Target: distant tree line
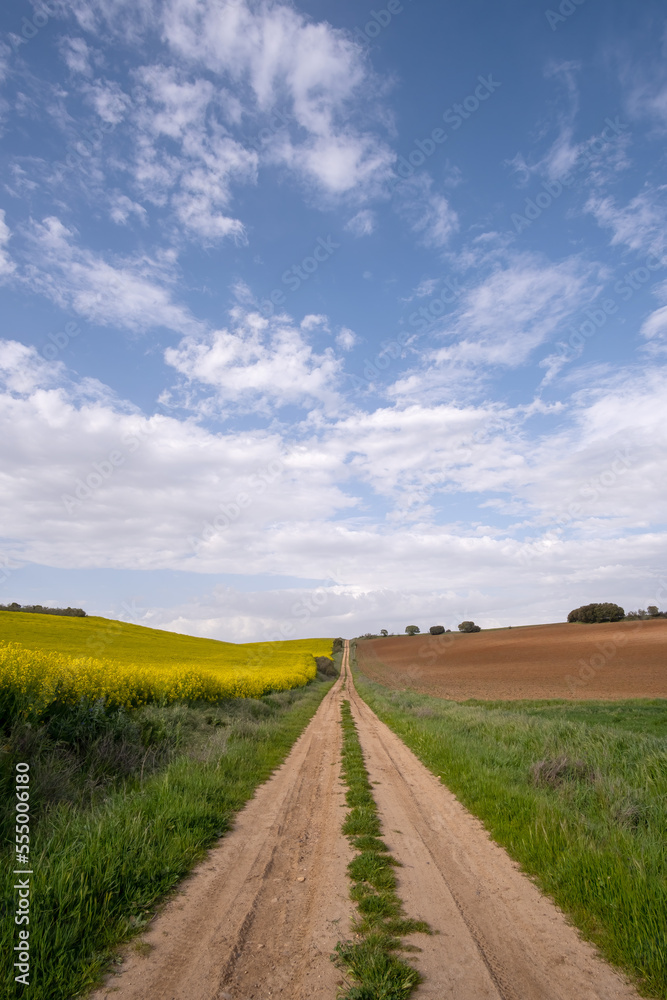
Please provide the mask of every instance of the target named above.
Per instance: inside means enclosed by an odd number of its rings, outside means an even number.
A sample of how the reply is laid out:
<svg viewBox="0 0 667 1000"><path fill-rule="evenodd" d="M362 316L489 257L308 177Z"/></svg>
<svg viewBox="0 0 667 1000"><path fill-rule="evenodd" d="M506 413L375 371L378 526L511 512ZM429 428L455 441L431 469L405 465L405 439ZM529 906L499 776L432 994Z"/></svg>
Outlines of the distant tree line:
<svg viewBox="0 0 667 1000"><path fill-rule="evenodd" d="M650 605L645 609L639 609L635 611L628 611L625 617L626 620L640 620L650 618L667 617L667 611L660 612L657 606Z"/></svg>
<svg viewBox="0 0 667 1000"><path fill-rule="evenodd" d="M8 605L0 605L0 611L21 612L39 614L46 614L75 617L86 617L87 613L82 608L57 608L45 607L41 605L30 605L22 606L15 602Z"/></svg>
<svg viewBox="0 0 667 1000"><path fill-rule="evenodd" d="M667 618L667 611L661 612L657 606L649 605L646 610L642 609L627 612L619 605L609 602L587 604L573 610L568 614L567 621L585 623L614 622L622 620L637 620L657 618ZM458 624L458 631L465 633L472 633L481 631L481 627L473 622L467 620ZM433 625L428 630L431 635L441 635L452 631L442 625ZM381 629L380 634L366 633L358 638L365 639L372 639L389 636L387 629ZM410 636L421 634L420 627L416 625L407 625L404 632Z"/></svg>
<svg viewBox="0 0 667 1000"><path fill-rule="evenodd" d="M478 632L482 628L471 621L465 621L458 625L459 631L466 632ZM451 632L451 629L446 629L441 625L434 625L429 628L430 635L438 635ZM415 625L407 625L404 631L409 635L415 635L420 633L419 627Z"/></svg>
<svg viewBox="0 0 667 1000"><path fill-rule="evenodd" d="M660 612L657 606L649 605L646 610L642 609L626 613L623 608L614 603L608 602L593 603L574 609L568 614L567 621L571 622L590 623L615 622L623 620L637 620L663 617L667 617L667 612Z"/></svg>

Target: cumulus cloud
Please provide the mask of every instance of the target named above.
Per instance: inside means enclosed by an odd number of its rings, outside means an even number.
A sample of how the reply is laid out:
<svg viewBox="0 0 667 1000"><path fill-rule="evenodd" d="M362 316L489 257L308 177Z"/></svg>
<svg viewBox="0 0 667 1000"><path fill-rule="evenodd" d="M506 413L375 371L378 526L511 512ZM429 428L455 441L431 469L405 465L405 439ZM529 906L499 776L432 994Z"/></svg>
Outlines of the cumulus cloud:
<svg viewBox="0 0 667 1000"><path fill-rule="evenodd" d="M336 342L343 350L348 351L352 349L357 344L357 335L351 330L349 328L343 327L338 333L336 337Z"/></svg>
<svg viewBox="0 0 667 1000"><path fill-rule="evenodd" d="M324 22L315 22L286 3L254 5L243 0L225 5L212 0L170 0L165 4L146 2L133 11L124 0L103 3L96 0L85 7L75 5L75 14L86 31L113 32L129 40L151 30L160 32L172 55L189 71L194 67L216 74L219 80L228 80L240 97L236 120L242 111L259 122L279 105L287 110L289 124L263 150L267 162L288 168L307 184L328 195L339 196L347 193L377 190L389 174L394 156L378 132L377 125L385 116L373 108L379 89L362 51L345 33ZM149 73L163 77L174 72L172 67L154 66ZM206 90L204 80L185 86ZM185 94L177 95L181 108ZM160 84L164 96L166 82Z"/></svg>
<svg viewBox="0 0 667 1000"><path fill-rule="evenodd" d="M338 194L372 184L375 178L386 176L394 156L377 136L351 124L350 107L361 104L364 94L375 89L373 78L357 45L325 22L314 23L293 8L278 3L254 8L244 2L221 6L212 2L195 4L187 0L172 0L164 14L164 34L172 49L188 61L199 63L249 86L258 109L264 112L286 101L296 124L308 134L304 141L296 141L288 131L281 133L282 143L272 145L271 155L329 193Z"/></svg>
<svg viewBox="0 0 667 1000"><path fill-rule="evenodd" d="M666 538L652 527L663 518L667 386L664 373L628 373L576 394L552 424L543 404L526 407L412 405L325 419L309 428L211 431L188 420L142 414L107 395L67 381L61 366L45 366L32 349L10 342L0 353L0 369L7 383L0 397L0 420L13 432L2 437L3 532L17 558L50 566L166 569L207 573L290 576L319 581L318 612L307 619L308 634L343 632L384 608L383 628L400 624L409 607L490 622L501 606L505 622L514 598L521 622L530 617L524 598L529 589L539 621L540 605L553 607L556 593L571 607L592 584L614 586L614 599L623 600L667 553ZM257 637L257 619L270 628L309 594L291 583L287 590L251 595L228 594L226 606L220 592L193 606L156 609L150 623L189 630L206 629L217 614L221 638ZM188 362L202 365L202 376L216 381L226 362L193 351ZM386 515L368 508L368 492L385 499ZM531 419L540 417L539 433L527 434ZM463 496L468 507L464 521L456 513ZM305 626L292 611L298 635Z"/></svg>
<svg viewBox="0 0 667 1000"><path fill-rule="evenodd" d="M81 74L85 76L90 76L92 72L90 64L90 50L84 39L80 37L63 36L59 39L58 46L61 54L66 64L71 72Z"/></svg>
<svg viewBox="0 0 667 1000"><path fill-rule="evenodd" d="M322 317L308 316L299 330L287 316L268 319L239 307L233 310L231 327L204 334L187 336L177 347L165 350L165 361L184 377L180 391L164 395L164 401L173 404L179 401L195 406L202 412L215 412L230 406L254 411L291 404L312 406L317 401L333 403L336 398L334 384L341 365L329 347L323 353L316 353L304 335L321 324Z"/></svg>
<svg viewBox="0 0 667 1000"><path fill-rule="evenodd" d="M256 177L257 154L232 138L221 118L221 94L211 81L201 78L192 79L172 66L150 65L138 71L138 109L135 113L135 159L131 169L135 185L145 199L159 206L170 202L178 220L188 232L205 240L215 241L229 237L244 243L246 237L242 222L227 213L232 197L232 184L253 182ZM179 154L174 156L174 143Z"/></svg>

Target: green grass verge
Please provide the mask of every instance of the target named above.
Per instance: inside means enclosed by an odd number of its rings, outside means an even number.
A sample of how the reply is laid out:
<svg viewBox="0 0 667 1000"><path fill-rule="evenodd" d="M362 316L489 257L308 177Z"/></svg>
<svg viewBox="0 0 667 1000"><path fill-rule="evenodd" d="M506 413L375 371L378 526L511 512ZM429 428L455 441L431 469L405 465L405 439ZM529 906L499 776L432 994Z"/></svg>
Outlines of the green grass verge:
<svg viewBox="0 0 667 1000"><path fill-rule="evenodd" d="M422 979L418 971L396 953L401 950L409 950L401 943L401 936L418 931L430 933L427 923L406 918L397 890L394 868L398 863L390 854L381 838L381 826L349 703L344 701L342 707L343 747L342 768L347 787L346 800L350 809L342 830L358 853L348 866L348 873L352 881L351 897L357 905L358 915L353 924L355 939L338 942L332 959L355 980L356 984L346 986L339 996L345 1000L406 1000Z"/></svg>
<svg viewBox="0 0 667 1000"><path fill-rule="evenodd" d="M630 731L660 737L667 737L667 701L663 699L637 699L613 702L601 701L588 701L576 702L560 699L539 701L512 701L511 708L526 715L546 719L562 720L575 723L582 723L588 726L610 726L617 731ZM493 711L508 709L508 701L480 701L471 699L462 704Z"/></svg>
<svg viewBox="0 0 667 1000"><path fill-rule="evenodd" d="M231 826L234 814L282 761L315 712L332 682L319 680L303 688L224 706L183 706L178 710L188 716L187 755L180 754L161 771L141 780L133 776L120 787L112 788L104 801L82 805L60 800L39 818L31 845L32 889L30 905L30 984L28 988L14 982L13 947L19 942L15 925L14 860L5 843L2 855L4 873L1 909L0 941L5 962L1 983L2 997L30 996L30 1000L64 1000L84 994L99 980L119 944L128 939L149 920L158 901L203 857L207 848ZM227 725L224 741L218 738Z"/></svg>
<svg viewBox="0 0 667 1000"><path fill-rule="evenodd" d="M492 836L557 903L609 961L628 972L646 996L667 998L667 747L665 739L652 733L664 731L667 703L493 703L461 704L411 692L391 691L354 673L358 692L375 712L456 795L465 806L483 821ZM642 732L642 718L650 732Z"/></svg>

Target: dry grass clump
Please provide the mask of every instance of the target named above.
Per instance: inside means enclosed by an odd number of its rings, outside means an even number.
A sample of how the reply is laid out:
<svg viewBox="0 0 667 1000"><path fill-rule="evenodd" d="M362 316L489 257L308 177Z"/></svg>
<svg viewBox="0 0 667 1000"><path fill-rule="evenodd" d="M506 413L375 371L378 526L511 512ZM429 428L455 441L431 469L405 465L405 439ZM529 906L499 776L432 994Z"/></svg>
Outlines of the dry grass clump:
<svg viewBox="0 0 667 1000"><path fill-rule="evenodd" d="M592 783L596 777L595 770L583 760L573 760L564 754L555 758L538 761L531 765L531 775L533 783L538 787L548 787L557 788L567 781L588 782Z"/></svg>

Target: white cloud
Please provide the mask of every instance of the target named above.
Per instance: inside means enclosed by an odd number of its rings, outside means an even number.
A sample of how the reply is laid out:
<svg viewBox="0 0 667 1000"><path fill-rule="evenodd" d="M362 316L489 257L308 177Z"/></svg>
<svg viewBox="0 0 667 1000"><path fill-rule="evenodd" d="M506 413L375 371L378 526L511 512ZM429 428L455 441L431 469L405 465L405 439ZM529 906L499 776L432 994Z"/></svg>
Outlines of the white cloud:
<svg viewBox="0 0 667 1000"><path fill-rule="evenodd" d="M132 100L129 95L124 92L116 81L96 80L84 90L88 101L93 107L99 117L110 126L116 126L122 122L130 112L132 107Z"/></svg>
<svg viewBox="0 0 667 1000"><path fill-rule="evenodd" d="M56 384L63 375L64 368L61 364L49 362L39 356L34 349L16 341L8 340L0 340L0 378L5 389L8 393L29 394L39 389Z"/></svg>
<svg viewBox="0 0 667 1000"><path fill-rule="evenodd" d="M92 72L90 64L90 50L84 39L80 37L63 36L58 41L58 47L65 62L71 72L81 74L85 76L90 76Z"/></svg>
<svg viewBox="0 0 667 1000"><path fill-rule="evenodd" d="M559 264L553 264L532 253L506 257L503 267L496 263L490 275L471 287L465 287L458 297L458 304L451 314L438 320L439 312L433 311L431 342L437 337L446 341L445 347L427 347L422 354L422 364L418 370L403 374L389 389L390 396L408 401L424 399L424 393L435 402L439 396L451 397L453 391L459 399L467 385L476 388L490 366L516 367L525 364L537 347L553 338L561 326L583 307L592 303L602 286L597 280L597 269L579 258L571 258Z"/></svg>
<svg viewBox="0 0 667 1000"><path fill-rule="evenodd" d="M286 315L269 320L239 307L232 311L232 327L205 334L188 336L175 348L165 350L165 361L185 378L180 392L164 395L163 400L171 404L182 400L204 413L214 413L232 406L245 410L265 412L270 407L292 404L312 406L316 400L330 404L337 398L333 387L341 365L330 348L318 355L302 336L316 324L306 322L302 330L297 329ZM319 326L322 317L307 317L316 320Z"/></svg>
<svg viewBox="0 0 667 1000"><path fill-rule="evenodd" d="M305 332L308 332L314 329L319 329L325 332L329 332L329 328L328 317L322 314L307 314L300 323L300 329Z"/></svg>
<svg viewBox="0 0 667 1000"><path fill-rule="evenodd" d="M531 351L550 336L559 326L591 293L591 270L580 260L571 260L555 265L542 262L528 255L521 255L508 267L497 270L480 285L465 295L456 326L457 343L451 348L445 348L445 354L467 360L483 360L488 363L519 364L525 361Z"/></svg>
<svg viewBox="0 0 667 1000"><path fill-rule="evenodd" d="M592 195L587 202L586 210L592 214L600 226L612 230L611 245L622 244L639 253L652 253L661 258L667 253L667 204L665 200L667 186L663 185L657 188L648 186L623 207L618 207L611 196L602 197L596 194Z"/></svg>
<svg viewBox="0 0 667 1000"><path fill-rule="evenodd" d="M432 295L438 285L438 279L432 278L427 279L423 279L419 284L415 290L415 294L418 298L429 297Z"/></svg>
<svg viewBox="0 0 667 1000"><path fill-rule="evenodd" d="M315 22L287 4L218 3L214 0L171 0L164 4L143 3L134 11L122 0L110 2L92 1L85 10L77 6L77 16L87 30L116 31L128 39L151 28L160 32L173 53L188 67L202 67L231 82L247 115L260 117L281 106L287 109L291 125L277 134L264 150L267 162L285 166L322 192L333 196L376 189L389 174L394 155L377 134L376 124L384 117L372 107L379 89L361 50L345 33L324 22Z"/></svg>
<svg viewBox="0 0 667 1000"><path fill-rule="evenodd" d="M0 281L4 277L8 276L14 272L16 265L7 252L6 247L11 237L11 232L5 221L5 211L0 208Z"/></svg>
<svg viewBox="0 0 667 1000"><path fill-rule="evenodd" d="M635 121L644 123L648 120L652 125L653 138L663 138L667 125L667 73L665 69L665 55L667 51L664 42L666 35L663 21L663 43L661 52L647 46L641 60L636 60L635 53L628 50L618 52L617 58L617 72L625 91L625 113Z"/></svg>
<svg viewBox="0 0 667 1000"><path fill-rule="evenodd" d="M628 107L632 116L637 118L650 117L659 125L663 135L667 125L667 84L663 81L657 85L652 82L637 86L628 98Z"/></svg>
<svg viewBox="0 0 667 1000"><path fill-rule="evenodd" d="M346 223L345 229L358 238L372 234L375 230L376 226L376 221L375 214L369 209L362 209Z"/></svg>
<svg viewBox="0 0 667 1000"><path fill-rule="evenodd" d="M546 152L537 160L529 163L521 151L505 162L517 173L520 185L525 186L534 175L545 176L552 181L567 176L575 169L582 150L582 144L574 141L574 126L579 108L579 98L576 77L581 65L575 62L560 62L550 61L545 68L545 76L549 79L553 79L562 92L555 118L542 124L541 132L546 135L556 129L557 133Z"/></svg>
<svg viewBox="0 0 667 1000"><path fill-rule="evenodd" d="M34 223L28 234L30 249L29 261L20 277L32 289L48 297L62 308L70 310L90 321L135 331L161 326L180 332L193 331L201 326L184 307L174 302L164 283L165 278L173 279L173 258L165 257L162 261L145 257L118 260L110 263L102 255L78 246L75 241L75 234L54 217L49 217L40 224Z"/></svg>
<svg viewBox="0 0 667 1000"><path fill-rule="evenodd" d="M111 192L109 214L111 219L116 223L122 225L127 224L133 214L134 214L143 225L147 222L147 213L143 206L134 201L127 196L118 191Z"/></svg>
<svg viewBox="0 0 667 1000"><path fill-rule="evenodd" d="M654 311L644 322L640 330L640 335L647 341L645 349L651 354L660 354L667 353L667 304ZM663 301L667 301L667 281L657 287L656 293Z"/></svg>
<svg viewBox="0 0 667 1000"><path fill-rule="evenodd" d="M446 245L459 226L457 213L453 210L445 197L433 191L433 179L425 172L401 183L397 190L397 205L399 213L409 224L413 232L419 235L419 242L426 247L440 248Z"/></svg>
<svg viewBox="0 0 667 1000"><path fill-rule="evenodd" d="M343 350L348 351L352 349L357 343L358 339L355 333L347 327L343 327L338 333L336 337L336 342Z"/></svg>
<svg viewBox="0 0 667 1000"><path fill-rule="evenodd" d="M4 81L9 69L9 61L11 53L11 48L3 42L0 42L0 82Z"/></svg>
<svg viewBox="0 0 667 1000"><path fill-rule="evenodd" d="M157 138L163 135L182 142L193 126L203 125L208 108L215 96L215 85L209 80L201 78L193 80L188 79L174 68L154 64L140 68L136 75L142 87L142 99L147 102L147 112L141 123Z"/></svg>
<svg viewBox="0 0 667 1000"><path fill-rule="evenodd" d="M346 132L317 136L299 145L294 145L286 136L281 146L276 146L276 159L285 164L308 181L312 181L330 195L341 195L353 192L361 196L365 192L379 192L381 181L388 177L394 156L376 138L369 136L359 136Z"/></svg>
<svg viewBox="0 0 667 1000"><path fill-rule="evenodd" d="M596 191L598 197L601 189L608 181L617 179L618 173L629 166L628 150L632 142L629 126L617 117L600 120L594 132L585 138L576 139L579 96L576 76L581 68L579 62L549 63L545 76L553 78L561 85L561 99L555 103L555 111L550 107L539 127L538 140L556 134L544 152L528 158L521 152L505 162L517 175L519 186L525 187L531 180L545 178L547 189L552 195L561 183L571 189L574 182Z"/></svg>
<svg viewBox="0 0 667 1000"><path fill-rule="evenodd" d="M70 0L69 5L81 28L86 32L104 35L112 31L129 43L137 44L142 38L146 31L158 29L159 25L159 4L154 0Z"/></svg>
<svg viewBox="0 0 667 1000"><path fill-rule="evenodd" d="M545 406L508 409L498 405L389 408L320 422L308 437L303 429L212 432L186 420L140 414L106 394L67 382L61 365L45 365L30 347L3 343L0 368L11 384L0 399L3 532L15 558L51 566L141 568L289 576L323 581L306 623L292 608L308 598L308 588L248 594L215 590L208 599L173 608L153 609L147 623L208 633L216 617L219 638L258 638L257 628L272 629L290 617L298 634L349 634L373 627L404 628L409 615L426 627L444 618L449 627L470 616L487 625L500 614L515 621L544 620L542 608L563 605L564 613L604 589L614 601L645 605L656 571L667 555L667 537L654 527L664 516L667 386L664 372L641 375L630 371L575 396L552 425ZM225 363L205 352L189 355L191 365L225 386ZM535 414L542 418L539 435L526 433ZM368 503L369 493L385 498L381 511ZM455 514L465 504L465 519Z"/></svg>
<svg viewBox="0 0 667 1000"><path fill-rule="evenodd" d="M257 154L246 149L231 137L220 119L224 114L224 90L216 89L210 81L202 78L191 80L173 67L153 65L141 69L138 74L140 107L135 116L137 131L136 158L132 168L134 181L144 197L159 205L170 199L178 220L190 233L203 239L215 241L230 237L241 243L246 240L244 224L224 211L231 203L231 183L236 182L253 182L256 178ZM177 143L178 155L174 155L174 143Z"/></svg>

